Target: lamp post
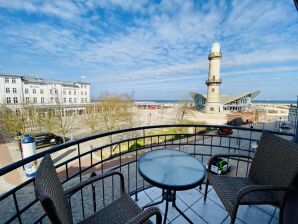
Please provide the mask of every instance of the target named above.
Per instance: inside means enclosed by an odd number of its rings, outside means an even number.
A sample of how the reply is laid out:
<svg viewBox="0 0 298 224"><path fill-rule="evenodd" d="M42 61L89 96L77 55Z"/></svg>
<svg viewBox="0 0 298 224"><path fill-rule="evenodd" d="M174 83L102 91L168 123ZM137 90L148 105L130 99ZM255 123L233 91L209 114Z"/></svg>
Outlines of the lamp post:
<svg viewBox="0 0 298 224"><path fill-rule="evenodd" d="M295 133L295 138L294 139L295 143L298 143L298 129L297 131L298 127L298 95L297 97L297 101L295 110L296 114L295 112L296 119L295 117L296 122ZM298 2L297 5L298 6ZM298 7L297 8L298 11Z"/></svg>
<svg viewBox="0 0 298 224"><path fill-rule="evenodd" d="M21 132L17 132L16 134L16 138L18 142L18 148L21 154L21 158L23 159L23 152L21 143L22 133ZM24 171L24 167L23 165L23 169Z"/></svg>

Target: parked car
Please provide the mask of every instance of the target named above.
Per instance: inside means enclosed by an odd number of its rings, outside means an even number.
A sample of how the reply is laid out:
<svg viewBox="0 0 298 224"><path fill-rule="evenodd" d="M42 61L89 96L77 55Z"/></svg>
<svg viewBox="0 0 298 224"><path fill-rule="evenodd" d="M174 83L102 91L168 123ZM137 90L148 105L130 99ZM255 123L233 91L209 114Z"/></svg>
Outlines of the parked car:
<svg viewBox="0 0 298 224"><path fill-rule="evenodd" d="M219 128L217 132L219 136L220 135L229 135L233 133L233 130L231 128L225 127L221 127L223 128Z"/></svg>
<svg viewBox="0 0 298 224"><path fill-rule="evenodd" d="M289 130L292 128L288 126L287 125L285 122L282 122L280 126L281 129L284 130Z"/></svg>
<svg viewBox="0 0 298 224"><path fill-rule="evenodd" d="M36 134L32 136L36 139L35 140L36 148L42 148L48 146L59 144L62 144L63 142L63 138L60 136L56 135L52 133L39 133L41 134Z"/></svg>

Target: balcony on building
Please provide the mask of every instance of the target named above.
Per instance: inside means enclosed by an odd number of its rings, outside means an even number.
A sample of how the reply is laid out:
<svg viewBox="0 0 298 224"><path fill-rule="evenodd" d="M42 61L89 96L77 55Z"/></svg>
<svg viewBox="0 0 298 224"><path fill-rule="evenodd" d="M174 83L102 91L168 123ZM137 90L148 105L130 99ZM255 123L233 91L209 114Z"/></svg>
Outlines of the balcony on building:
<svg viewBox="0 0 298 224"><path fill-rule="evenodd" d="M173 149L188 152L206 165L211 156L220 153L236 153L240 155L249 155L253 157L256 151L252 146L258 144L264 130L258 129L233 127L233 135L218 135L217 129L223 126L209 125L159 125L133 128L98 134L58 145L24 160L21 160L0 169L1 178L10 184L6 187L1 189L0 201L1 211L0 209L1 223L48 223L49 221L36 197L34 190L34 178L25 178L22 166L31 161L39 162L46 154L50 154L54 162L61 182L65 190L89 178L92 172L99 174L112 170L120 171L124 175L126 191L130 194L131 198L141 207L147 204L160 200L162 192L159 188L152 186L141 177L137 169L137 163L141 155L147 152L158 149ZM209 191L206 204L203 199L205 184L201 185L190 190L177 192L177 206L195 223L229 223L231 218L211 185ZM104 181L100 181L92 186L87 187L68 198L71 205L74 224L112 202L119 196L119 179L111 178ZM236 223L263 223L279 223L279 208L269 205L241 205L238 211ZM251 162L247 160L240 160L232 159L228 161L232 167L228 175L247 177ZM187 223L181 215L170 205L167 222L172 224ZM289 140L293 139L293 134L281 132L273 132L277 135ZM169 128L177 130L176 134L169 134L163 131ZM163 215L165 204L159 204L159 208ZM100 141L104 139L109 139L112 141Z"/></svg>

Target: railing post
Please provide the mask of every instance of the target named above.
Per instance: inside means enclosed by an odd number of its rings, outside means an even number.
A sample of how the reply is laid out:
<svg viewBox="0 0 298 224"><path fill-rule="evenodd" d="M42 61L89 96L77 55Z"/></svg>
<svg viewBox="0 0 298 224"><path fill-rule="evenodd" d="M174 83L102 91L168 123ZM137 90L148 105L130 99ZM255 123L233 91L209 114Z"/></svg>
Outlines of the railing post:
<svg viewBox="0 0 298 224"><path fill-rule="evenodd" d="M294 139L295 143L298 143L298 130L297 132L298 126L298 95L297 97L296 110L295 109L296 113L296 120L295 118L296 122L295 133L295 138Z"/></svg>

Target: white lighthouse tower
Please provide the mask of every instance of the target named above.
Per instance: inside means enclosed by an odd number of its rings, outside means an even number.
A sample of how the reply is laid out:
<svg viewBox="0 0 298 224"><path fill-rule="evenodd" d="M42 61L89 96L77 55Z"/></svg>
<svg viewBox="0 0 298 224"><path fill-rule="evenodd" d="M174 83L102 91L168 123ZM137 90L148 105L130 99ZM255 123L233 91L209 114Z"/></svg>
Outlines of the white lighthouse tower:
<svg viewBox="0 0 298 224"><path fill-rule="evenodd" d="M222 82L220 78L220 64L222 56L220 49L220 44L218 43L213 43L211 51L208 57L209 61L209 69L208 80L206 81L207 89L207 97L205 109L205 113L217 113L221 111L220 107L219 96L219 89L220 85Z"/></svg>

